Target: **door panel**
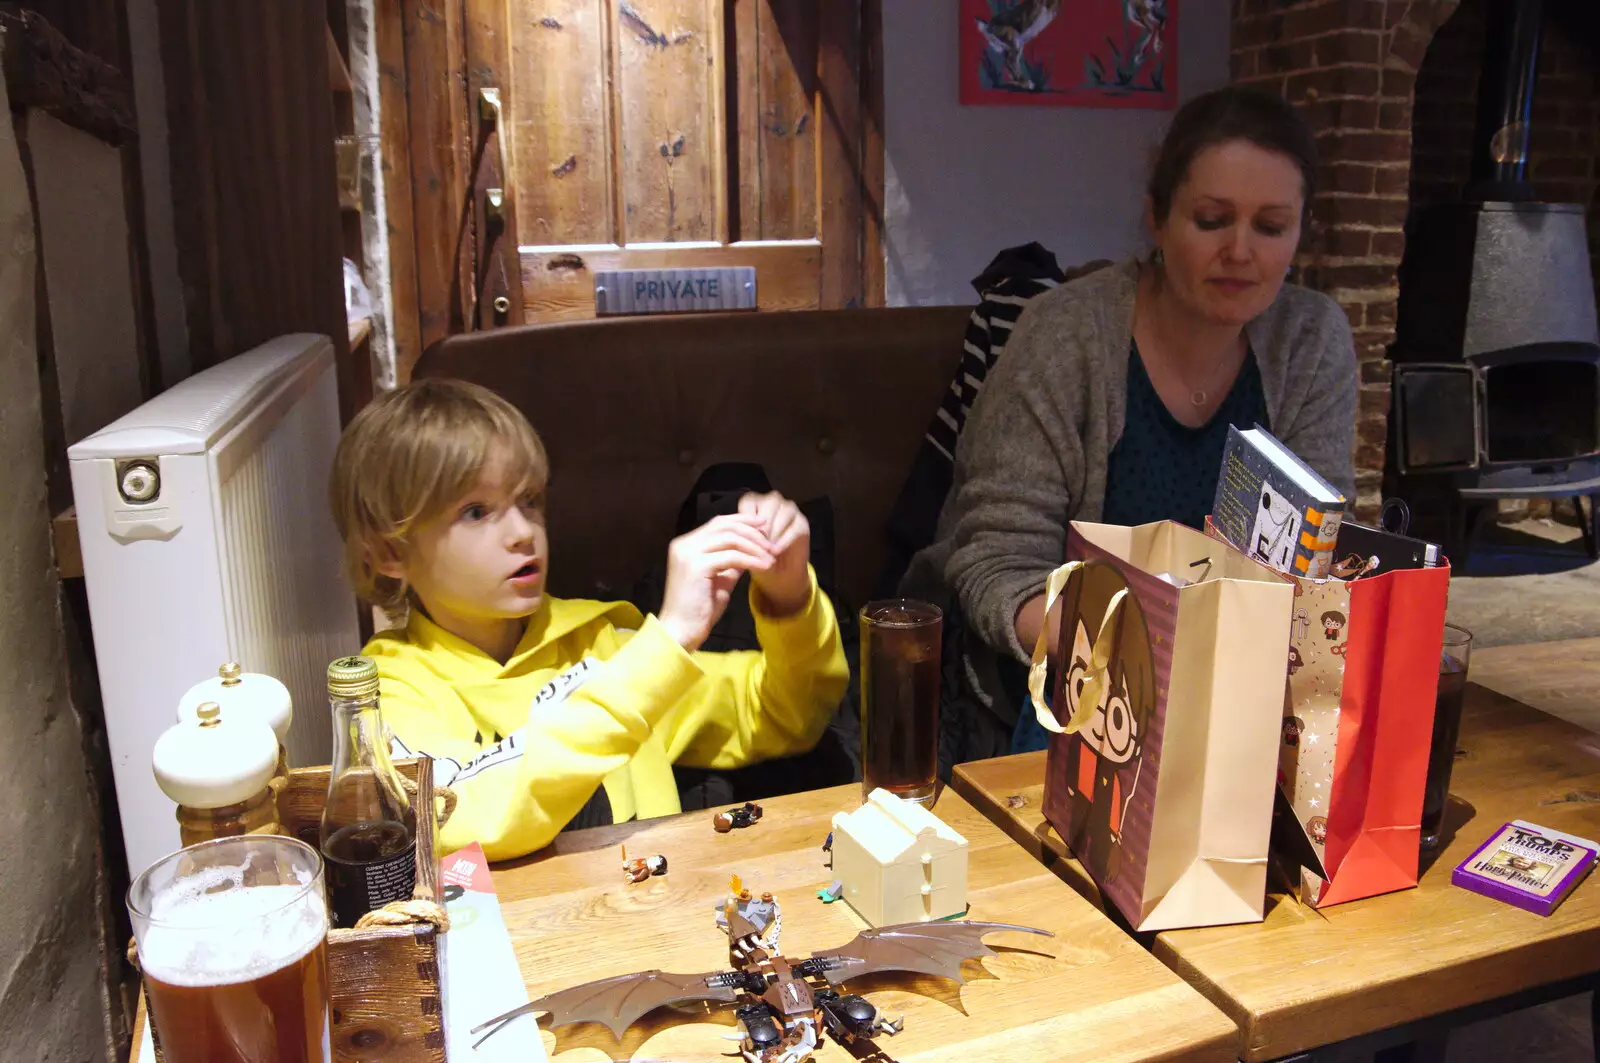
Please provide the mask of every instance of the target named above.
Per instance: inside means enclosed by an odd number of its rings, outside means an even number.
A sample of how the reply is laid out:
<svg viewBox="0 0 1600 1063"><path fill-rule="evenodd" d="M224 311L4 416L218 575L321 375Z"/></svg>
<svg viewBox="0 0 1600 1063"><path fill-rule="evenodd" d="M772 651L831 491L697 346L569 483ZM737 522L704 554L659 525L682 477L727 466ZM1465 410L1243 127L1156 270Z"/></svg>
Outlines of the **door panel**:
<svg viewBox="0 0 1600 1063"><path fill-rule="evenodd" d="M610 123L611 100L608 79L610 49L605 0L544 0L535 13L512 0L508 17L511 57L510 113L512 186L518 208L517 242L531 244L576 243L608 243L614 240Z"/></svg>
<svg viewBox="0 0 1600 1063"><path fill-rule="evenodd" d="M726 240L726 212L723 205L725 142L722 132L723 93L717 91L721 69L721 23L718 0L625 0L617 6L617 109L620 119L620 165L623 202L622 241L627 244L691 241Z"/></svg>
<svg viewBox="0 0 1600 1063"><path fill-rule="evenodd" d="M740 197L737 230L740 238L756 240L814 239L817 235L817 141L812 103L816 95L819 20L815 0L766 0L760 3L738 3L735 48L739 136L737 154Z"/></svg>
<svg viewBox="0 0 1600 1063"><path fill-rule="evenodd" d="M507 270L521 276L523 318L529 322L593 316L593 272L602 269L755 265L760 309L795 309L851 305L862 301L861 4L855 0L544 0L534 12L520 0L467 0L468 6L494 4L504 40L480 48L504 47L504 56L474 56L469 38L468 70L503 69L507 76L504 125L509 132L514 234L483 252L517 257Z"/></svg>

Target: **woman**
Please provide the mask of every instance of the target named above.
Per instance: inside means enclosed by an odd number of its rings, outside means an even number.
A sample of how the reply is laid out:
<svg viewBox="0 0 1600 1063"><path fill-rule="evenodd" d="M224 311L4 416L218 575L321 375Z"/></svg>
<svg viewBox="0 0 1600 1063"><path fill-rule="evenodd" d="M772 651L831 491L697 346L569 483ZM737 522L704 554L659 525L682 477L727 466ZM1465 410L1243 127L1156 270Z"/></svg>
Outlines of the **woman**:
<svg viewBox="0 0 1600 1063"><path fill-rule="evenodd" d="M1316 176L1315 137L1284 100L1252 89L1225 88L1194 99L1176 113L1146 188L1146 219L1155 248L1148 258L1109 267L1033 299L978 400L958 448L954 482L935 541L911 573L941 574L965 621L960 650L965 696L946 755L956 760L1002 753L1022 699L1022 668L1045 622L1043 580L1063 560L1068 522L1082 520L1131 525L1170 518L1199 528L1213 499L1228 427L1263 425L1341 490L1353 494L1352 445L1357 396L1356 363L1347 318L1331 298L1284 282L1306 224Z"/></svg>

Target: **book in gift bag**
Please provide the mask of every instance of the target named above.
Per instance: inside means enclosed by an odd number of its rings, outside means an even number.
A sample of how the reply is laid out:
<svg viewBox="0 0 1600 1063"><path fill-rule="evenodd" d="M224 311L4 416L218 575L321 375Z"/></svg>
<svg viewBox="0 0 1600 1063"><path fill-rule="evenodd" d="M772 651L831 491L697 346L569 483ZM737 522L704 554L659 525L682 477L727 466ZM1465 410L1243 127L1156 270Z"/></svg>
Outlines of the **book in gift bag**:
<svg viewBox="0 0 1600 1063"><path fill-rule="evenodd" d="M1044 814L1134 930L1146 931L1256 921L1262 918L1292 591L1285 578L1183 525L1167 522L1131 528L1075 522L1069 528L1067 561L1047 582L1048 610L1059 609L1059 639L1051 705L1045 705L1047 635L1036 645L1029 684L1039 722L1050 732Z"/></svg>
<svg viewBox="0 0 1600 1063"><path fill-rule="evenodd" d="M1281 572L1319 579L1329 574L1346 504L1344 495L1261 426L1245 430L1230 426L1210 519L1223 537L1246 554Z"/></svg>
<svg viewBox="0 0 1600 1063"><path fill-rule="evenodd" d="M1320 907L1412 887L1417 884L1421 817L1440 664L1450 570L1444 566L1391 570L1353 580L1292 578L1294 601L1289 640L1288 681L1280 737L1278 782L1293 816L1279 826L1279 850L1293 849L1300 871L1299 896L1304 904ZM1289 843L1280 833L1287 827L1302 832ZM1222 546L1220 530L1207 528Z"/></svg>

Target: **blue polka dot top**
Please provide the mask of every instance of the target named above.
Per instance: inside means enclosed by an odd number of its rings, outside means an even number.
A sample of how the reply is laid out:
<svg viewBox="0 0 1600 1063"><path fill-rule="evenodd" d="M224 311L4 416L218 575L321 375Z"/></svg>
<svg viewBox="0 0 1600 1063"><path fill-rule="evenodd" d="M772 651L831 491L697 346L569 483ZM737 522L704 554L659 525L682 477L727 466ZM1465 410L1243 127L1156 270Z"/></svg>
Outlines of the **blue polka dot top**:
<svg viewBox="0 0 1600 1063"><path fill-rule="evenodd" d="M1130 526L1170 519L1201 530L1213 502L1230 424L1245 430L1259 425L1270 430L1261 375L1252 351L1247 351L1240 373L1216 413L1203 426L1189 427L1174 418L1157 393L1146 372L1136 343L1132 345L1128 364L1126 413L1123 433L1109 455L1102 522Z"/></svg>

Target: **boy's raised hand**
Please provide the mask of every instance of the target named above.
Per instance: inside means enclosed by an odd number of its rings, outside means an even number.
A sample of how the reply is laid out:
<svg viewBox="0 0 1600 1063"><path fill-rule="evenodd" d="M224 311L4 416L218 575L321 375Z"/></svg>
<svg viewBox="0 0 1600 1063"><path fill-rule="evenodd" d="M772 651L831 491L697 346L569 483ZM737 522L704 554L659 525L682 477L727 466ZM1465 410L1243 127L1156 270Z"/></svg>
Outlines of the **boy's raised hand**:
<svg viewBox="0 0 1600 1063"><path fill-rule="evenodd" d="M810 525L797 505L777 492L762 494L745 494L739 502L739 514L757 518L759 530L765 535L767 549L775 562L766 570L752 570L752 581L760 597L764 612L776 616L792 615L805 607L810 598L810 575L808 569L810 550Z"/></svg>
<svg viewBox="0 0 1600 1063"><path fill-rule="evenodd" d="M699 648L721 616L742 573L748 570L756 580L774 568L778 560L769 544L760 516L743 512L743 503L739 514L715 517L700 527L673 540L669 548L665 590L658 619L679 644L691 652Z"/></svg>
<svg viewBox="0 0 1600 1063"><path fill-rule="evenodd" d="M665 590L658 618L681 646L690 651L698 649L722 615L742 573L749 571L764 612L776 616L792 615L805 607L810 597L809 553L810 549L810 525L796 504L777 493L743 495L736 515L721 516L674 540L670 545Z"/></svg>

